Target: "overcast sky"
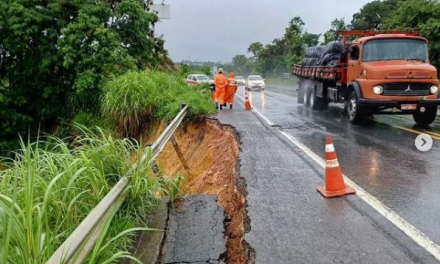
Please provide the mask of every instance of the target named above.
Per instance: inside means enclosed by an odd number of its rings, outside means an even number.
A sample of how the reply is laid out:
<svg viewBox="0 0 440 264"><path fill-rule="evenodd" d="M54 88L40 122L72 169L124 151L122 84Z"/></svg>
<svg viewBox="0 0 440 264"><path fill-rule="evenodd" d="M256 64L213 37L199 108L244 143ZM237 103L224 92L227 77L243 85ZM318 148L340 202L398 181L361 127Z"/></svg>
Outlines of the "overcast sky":
<svg viewBox="0 0 440 264"><path fill-rule="evenodd" d="M177 62L188 59L202 61L230 61L235 54L247 54L247 47L253 42L269 43L275 38L282 36L290 19L299 15L305 23L305 29L312 33L322 33L330 28L330 22L335 18L344 17L347 22L351 21L352 15L364 5L373 0L217 0L165 0L164 4L169 4L171 11L171 19L162 21L156 25L156 35L164 34L165 45L172 59ZM160 0L155 0L155 3L161 3Z"/></svg>

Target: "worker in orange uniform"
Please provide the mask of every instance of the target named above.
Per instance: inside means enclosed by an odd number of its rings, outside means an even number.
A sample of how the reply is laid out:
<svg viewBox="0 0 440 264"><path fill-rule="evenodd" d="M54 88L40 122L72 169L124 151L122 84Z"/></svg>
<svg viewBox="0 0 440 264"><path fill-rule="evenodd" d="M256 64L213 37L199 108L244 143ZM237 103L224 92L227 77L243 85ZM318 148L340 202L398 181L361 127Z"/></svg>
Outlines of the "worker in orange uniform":
<svg viewBox="0 0 440 264"><path fill-rule="evenodd" d="M232 109L233 108L234 98L238 87L237 82L235 78L235 74L232 72L230 73L229 74L228 83L225 94L225 98L224 102L229 104L230 109Z"/></svg>
<svg viewBox="0 0 440 264"><path fill-rule="evenodd" d="M214 79L215 89L215 94L214 96L217 107L219 107L221 111L224 103L225 93L226 88L228 84L228 80L223 74L223 69L221 68L219 68L218 73L215 77Z"/></svg>

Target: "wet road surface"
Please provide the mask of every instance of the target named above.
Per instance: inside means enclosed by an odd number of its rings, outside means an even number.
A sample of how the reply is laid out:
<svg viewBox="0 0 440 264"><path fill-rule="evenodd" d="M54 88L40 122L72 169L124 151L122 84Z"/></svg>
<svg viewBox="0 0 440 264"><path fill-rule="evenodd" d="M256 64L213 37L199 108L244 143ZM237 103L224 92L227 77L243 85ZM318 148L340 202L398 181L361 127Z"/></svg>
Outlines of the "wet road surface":
<svg viewBox="0 0 440 264"><path fill-rule="evenodd" d="M322 157L324 156L324 137L328 135L333 138L339 161L344 174L427 236L436 243L440 245L440 116L428 131L415 127L412 116L375 116L374 120L370 120L361 125L351 125L346 117L342 113L342 105L330 104L329 111L313 111L296 102L296 87L284 88L267 87L265 91L249 91L249 97L253 107L259 111L284 131L296 138L313 151ZM427 152L418 151L414 143L416 137L423 132L429 132L434 137L434 144L431 150ZM240 88L238 93L244 95L244 88Z"/></svg>
<svg viewBox="0 0 440 264"><path fill-rule="evenodd" d="M221 123L234 126L239 136L240 143L239 166L238 176L244 180L246 202L246 212L244 244L248 263L262 264L273 263L281 264L306 263L439 263L427 250L415 242L380 213L367 204L361 196L361 192L358 187L358 194L332 199L325 199L316 191L316 187L324 185L324 169L300 147L287 139L282 133L296 130L292 128L281 130L276 126L270 126L254 111L245 111L241 100L237 100L233 110L225 109L219 112L217 117ZM314 126L304 124L300 134L307 135L307 127L319 130L318 125ZM272 103L266 100L265 110L269 110ZM272 104L278 107L282 105L277 99ZM317 140L323 142L323 137L316 135ZM287 110L290 103L284 103ZM253 92L254 100L257 93ZM259 106L263 106L263 99Z"/></svg>

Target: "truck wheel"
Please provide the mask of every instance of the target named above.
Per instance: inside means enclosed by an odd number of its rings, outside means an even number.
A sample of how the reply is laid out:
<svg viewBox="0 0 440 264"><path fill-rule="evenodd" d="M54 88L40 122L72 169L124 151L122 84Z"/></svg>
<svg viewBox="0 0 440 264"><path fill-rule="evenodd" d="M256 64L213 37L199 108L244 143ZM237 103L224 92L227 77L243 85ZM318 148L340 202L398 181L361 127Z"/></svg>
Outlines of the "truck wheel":
<svg viewBox="0 0 440 264"><path fill-rule="evenodd" d="M316 96L316 93L315 88L310 88L310 97L309 97L311 108L314 110L327 110L328 108L328 104L327 100Z"/></svg>
<svg viewBox="0 0 440 264"><path fill-rule="evenodd" d="M413 118L417 125L424 127L428 126L432 123L433 123L436 117L437 113L437 107L435 106L428 106L426 107L418 107L418 109L417 110L413 112Z"/></svg>
<svg viewBox="0 0 440 264"><path fill-rule="evenodd" d="M362 109L360 109L356 95L354 91L352 91L347 101L346 102L346 108L347 114L349 119L352 124L356 124L363 120L364 116L362 112Z"/></svg>
<svg viewBox="0 0 440 264"><path fill-rule="evenodd" d="M297 102L299 104L303 104L304 102L304 88L305 88L303 84L304 83L301 79L300 77L298 80L299 85L298 89Z"/></svg>
<svg viewBox="0 0 440 264"><path fill-rule="evenodd" d="M310 105L310 93L311 89L308 87L303 87L303 100L304 106L309 107Z"/></svg>

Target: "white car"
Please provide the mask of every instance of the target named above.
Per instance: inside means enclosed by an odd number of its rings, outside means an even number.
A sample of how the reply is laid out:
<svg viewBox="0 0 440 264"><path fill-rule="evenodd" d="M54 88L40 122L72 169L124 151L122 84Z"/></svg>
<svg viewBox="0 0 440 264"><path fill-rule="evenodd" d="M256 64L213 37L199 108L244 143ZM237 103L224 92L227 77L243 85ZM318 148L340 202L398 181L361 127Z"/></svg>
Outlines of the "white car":
<svg viewBox="0 0 440 264"><path fill-rule="evenodd" d="M249 75L245 85L245 89L248 90L255 89L259 89L260 91L265 89L265 80L259 75Z"/></svg>
<svg viewBox="0 0 440 264"><path fill-rule="evenodd" d="M196 85L204 83L208 83L210 80L210 79L207 75L201 74L191 74L187 76L186 82L189 84Z"/></svg>
<svg viewBox="0 0 440 264"><path fill-rule="evenodd" d="M246 81L244 77L242 76L236 76L235 78L237 82L238 85L245 85L246 83Z"/></svg>

